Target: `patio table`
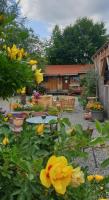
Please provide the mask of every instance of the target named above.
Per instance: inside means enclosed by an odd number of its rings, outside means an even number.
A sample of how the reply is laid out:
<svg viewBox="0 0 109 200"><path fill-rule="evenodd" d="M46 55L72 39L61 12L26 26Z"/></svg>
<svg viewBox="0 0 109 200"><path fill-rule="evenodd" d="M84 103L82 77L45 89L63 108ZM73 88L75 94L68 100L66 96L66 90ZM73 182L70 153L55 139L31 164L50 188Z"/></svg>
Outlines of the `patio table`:
<svg viewBox="0 0 109 200"><path fill-rule="evenodd" d="M50 130L53 131L54 130L53 125L56 125L55 128L56 131L57 129L57 118L58 120L57 116L56 116L48 115L50 116L46 116L45 120L44 118L43 120L41 116L39 116L28 118L27 117L26 122L32 125L33 124L37 124L35 125L40 124L47 124L45 125L49 124L50 121L53 120L55 121L51 123L53 124L50 124Z"/></svg>
<svg viewBox="0 0 109 200"><path fill-rule="evenodd" d="M50 124L48 123L52 120L57 120L57 116L56 116L48 115L50 116L46 116L45 120L44 118L43 120L41 116L38 116L25 119L27 120L25 121L31 124Z"/></svg>

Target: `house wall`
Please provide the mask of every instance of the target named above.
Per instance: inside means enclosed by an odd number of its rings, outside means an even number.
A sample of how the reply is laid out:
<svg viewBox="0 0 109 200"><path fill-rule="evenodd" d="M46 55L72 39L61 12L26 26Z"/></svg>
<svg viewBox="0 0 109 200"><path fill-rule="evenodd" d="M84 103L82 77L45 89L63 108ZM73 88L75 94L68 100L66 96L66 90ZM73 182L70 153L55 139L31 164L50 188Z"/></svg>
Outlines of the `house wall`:
<svg viewBox="0 0 109 200"><path fill-rule="evenodd" d="M97 54L93 57L95 68L96 73L97 71L98 77L98 91L97 89L98 96L103 104L104 105L105 113L106 113L108 118L109 118L109 85L108 83L104 84L104 76L105 66L104 64L107 58L108 56L109 58L109 46L108 44L105 48L101 49L102 50L97 53L99 54Z"/></svg>

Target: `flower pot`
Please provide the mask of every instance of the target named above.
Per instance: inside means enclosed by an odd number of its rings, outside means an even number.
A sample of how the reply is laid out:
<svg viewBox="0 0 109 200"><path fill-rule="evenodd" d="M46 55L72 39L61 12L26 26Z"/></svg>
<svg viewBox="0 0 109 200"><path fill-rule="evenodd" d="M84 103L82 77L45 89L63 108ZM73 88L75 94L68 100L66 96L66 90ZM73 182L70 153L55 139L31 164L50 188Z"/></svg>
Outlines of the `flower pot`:
<svg viewBox="0 0 109 200"><path fill-rule="evenodd" d="M91 114L92 112L92 119L93 121L97 120L103 122L104 120L104 111L98 110L92 110Z"/></svg>
<svg viewBox="0 0 109 200"><path fill-rule="evenodd" d="M24 120L24 118L14 118L13 121L13 125L16 127L22 127Z"/></svg>
<svg viewBox="0 0 109 200"><path fill-rule="evenodd" d="M97 97L87 97L88 102L92 103L96 101L97 99Z"/></svg>
<svg viewBox="0 0 109 200"><path fill-rule="evenodd" d="M91 120L92 119L92 115L91 112L88 112L84 113L84 119L87 120Z"/></svg>

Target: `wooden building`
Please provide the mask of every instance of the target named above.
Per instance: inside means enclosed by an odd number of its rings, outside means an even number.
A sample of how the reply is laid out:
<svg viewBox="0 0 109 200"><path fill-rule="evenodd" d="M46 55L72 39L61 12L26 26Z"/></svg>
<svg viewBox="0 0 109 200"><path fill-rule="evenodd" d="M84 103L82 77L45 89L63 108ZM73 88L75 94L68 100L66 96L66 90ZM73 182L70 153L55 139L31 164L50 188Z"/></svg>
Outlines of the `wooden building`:
<svg viewBox="0 0 109 200"><path fill-rule="evenodd" d="M103 45L93 56L94 66L95 64L95 69L98 75L98 95L101 100L103 104L108 117L109 117L109 41Z"/></svg>
<svg viewBox="0 0 109 200"><path fill-rule="evenodd" d="M79 84L80 79L90 70L94 67L93 66L92 64L87 64L83 65L82 64L78 65L49 65L45 67L44 74L44 87L45 87L47 92L50 93L68 93L68 91L71 85L75 84Z"/></svg>

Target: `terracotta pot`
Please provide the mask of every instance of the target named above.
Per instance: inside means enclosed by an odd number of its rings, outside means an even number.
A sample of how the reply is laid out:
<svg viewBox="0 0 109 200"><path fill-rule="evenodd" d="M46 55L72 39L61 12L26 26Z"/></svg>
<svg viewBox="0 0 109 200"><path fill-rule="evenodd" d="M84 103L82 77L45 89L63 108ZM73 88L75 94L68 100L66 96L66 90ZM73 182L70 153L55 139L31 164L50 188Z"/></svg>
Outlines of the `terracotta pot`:
<svg viewBox="0 0 109 200"><path fill-rule="evenodd" d="M84 113L84 118L85 120L89 120L92 119L92 115L91 112L86 112L88 113Z"/></svg>
<svg viewBox="0 0 109 200"><path fill-rule="evenodd" d="M16 127L21 127L23 125L24 119L25 118L14 118L13 121L13 125Z"/></svg>

